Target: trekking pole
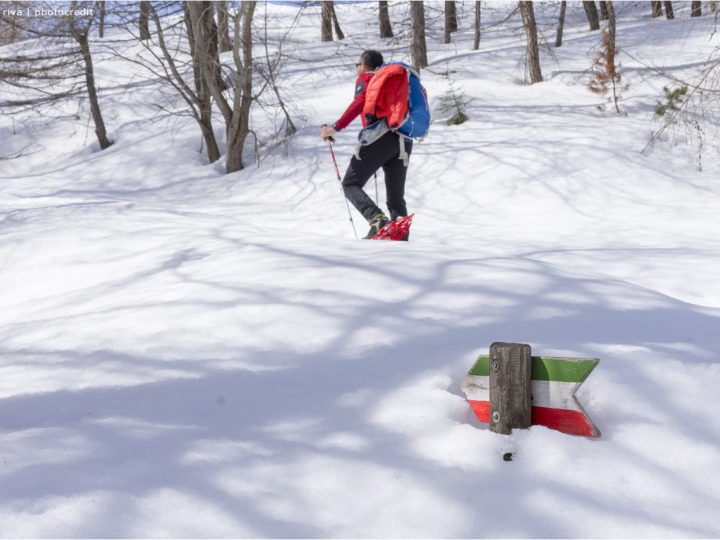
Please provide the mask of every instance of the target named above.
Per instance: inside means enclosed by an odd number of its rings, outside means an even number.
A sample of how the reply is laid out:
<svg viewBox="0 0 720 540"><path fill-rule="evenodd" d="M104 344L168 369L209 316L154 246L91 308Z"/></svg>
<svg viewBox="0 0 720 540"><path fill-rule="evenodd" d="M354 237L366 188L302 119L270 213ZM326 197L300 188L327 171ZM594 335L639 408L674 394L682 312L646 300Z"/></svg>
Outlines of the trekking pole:
<svg viewBox="0 0 720 540"><path fill-rule="evenodd" d="M328 145L332 158L333 163L336 171L337 178L340 183L341 192L345 201L348 212L350 222L356 239L358 239L357 231L356 231L353 220L350 208L347 200L342 189L342 182L332 146L334 140L332 137L328 137Z"/></svg>

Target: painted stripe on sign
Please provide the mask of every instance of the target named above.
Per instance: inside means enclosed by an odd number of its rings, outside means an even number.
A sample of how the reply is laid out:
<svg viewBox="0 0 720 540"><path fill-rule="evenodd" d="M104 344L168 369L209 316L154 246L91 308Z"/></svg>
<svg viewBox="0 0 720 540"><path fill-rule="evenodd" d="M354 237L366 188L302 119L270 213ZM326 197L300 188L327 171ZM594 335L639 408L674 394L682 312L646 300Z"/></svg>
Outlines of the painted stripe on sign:
<svg viewBox="0 0 720 540"><path fill-rule="evenodd" d="M539 357L533 356L531 359L531 378L534 380L546 380L566 382L584 382L599 362L599 359L579 358L565 358ZM488 356L480 356L469 373L470 375L485 376L489 376L489 368L490 360Z"/></svg>
<svg viewBox="0 0 720 540"><path fill-rule="evenodd" d="M532 406L579 410L579 405L574 397L575 392L581 383L573 383L550 381L541 381L531 380L531 386ZM469 400L482 401L489 401L489 376L484 376L468 375L463 382L461 388Z"/></svg>
<svg viewBox="0 0 720 540"><path fill-rule="evenodd" d="M598 437L600 434L599 430L590 422L583 410L556 409L544 407L540 407L532 406L532 425L540 425L569 434L591 437ZM482 401L468 400L473 411L480 422L489 423L490 410L489 401Z"/></svg>
<svg viewBox="0 0 720 540"><path fill-rule="evenodd" d="M479 421L487 423L489 422L489 401L480 401L468 400L469 403L472 409Z"/></svg>
<svg viewBox="0 0 720 540"><path fill-rule="evenodd" d="M468 375L484 376L489 376L489 357L485 356L479 356L475 364L471 369Z"/></svg>
<svg viewBox="0 0 720 540"><path fill-rule="evenodd" d="M600 432L589 419L580 406L580 411L576 410L557 409L538 407L532 407L532 424L545 426L569 434L590 437L600 437Z"/></svg>
<svg viewBox="0 0 720 540"><path fill-rule="evenodd" d="M575 392L581 383L573 383L552 381L540 380L533 380L531 383L532 406L566 409L579 410L579 404L574 396Z"/></svg>
<svg viewBox="0 0 720 540"><path fill-rule="evenodd" d="M468 400L485 401L489 401L489 376L480 376L468 374L463 381L461 387L462 390L465 394Z"/></svg>
<svg viewBox="0 0 720 540"><path fill-rule="evenodd" d="M532 380L538 380L572 382L580 383L584 382L599 362L599 359L579 359L540 357L532 357Z"/></svg>

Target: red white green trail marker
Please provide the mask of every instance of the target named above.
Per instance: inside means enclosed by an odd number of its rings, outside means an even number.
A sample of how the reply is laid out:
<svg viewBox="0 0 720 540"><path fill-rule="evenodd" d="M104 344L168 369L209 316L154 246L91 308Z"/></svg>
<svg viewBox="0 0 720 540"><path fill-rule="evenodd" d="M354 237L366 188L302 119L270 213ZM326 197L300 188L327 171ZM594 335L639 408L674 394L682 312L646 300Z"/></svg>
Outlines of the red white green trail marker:
<svg viewBox="0 0 720 540"><path fill-rule="evenodd" d="M538 357L532 356L531 363L532 424L545 426L565 433L590 437L600 437L600 432L590 419L575 396L577 390L599 363L599 359ZM462 383L462 389L478 419L482 422L490 422L490 357L481 355Z"/></svg>

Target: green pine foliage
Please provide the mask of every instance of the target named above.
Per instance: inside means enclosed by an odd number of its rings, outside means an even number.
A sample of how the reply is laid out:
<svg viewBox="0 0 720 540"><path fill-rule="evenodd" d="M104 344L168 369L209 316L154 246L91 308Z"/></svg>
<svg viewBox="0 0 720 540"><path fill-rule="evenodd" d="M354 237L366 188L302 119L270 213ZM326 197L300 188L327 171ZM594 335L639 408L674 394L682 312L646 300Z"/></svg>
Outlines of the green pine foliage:
<svg viewBox="0 0 720 540"><path fill-rule="evenodd" d="M688 88L686 85L672 89L665 87L663 88L665 100L664 102L658 101L654 112L659 116L664 116L669 111L678 111L682 102L687 94Z"/></svg>
<svg viewBox="0 0 720 540"><path fill-rule="evenodd" d="M467 99L463 90L458 88L447 71L446 76L449 82L449 88L445 95L440 98L440 109L442 113L452 112L453 113L447 121L447 125L458 125L463 123L469 119L465 112L465 108L473 99Z"/></svg>

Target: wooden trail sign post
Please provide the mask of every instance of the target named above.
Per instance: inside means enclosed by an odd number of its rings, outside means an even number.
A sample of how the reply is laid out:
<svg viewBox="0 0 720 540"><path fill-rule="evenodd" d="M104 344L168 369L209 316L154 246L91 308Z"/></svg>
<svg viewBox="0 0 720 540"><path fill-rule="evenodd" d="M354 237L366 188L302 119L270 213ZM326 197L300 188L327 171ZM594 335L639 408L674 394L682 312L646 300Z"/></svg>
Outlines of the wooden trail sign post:
<svg viewBox="0 0 720 540"><path fill-rule="evenodd" d="M513 428L529 428L531 424L531 350L529 345L504 343L493 343L490 348L489 365L489 419L490 429L502 434L510 434Z"/></svg>
<svg viewBox="0 0 720 540"><path fill-rule="evenodd" d="M587 415L575 396L577 390L599 363L599 359L577 358L560 358L531 356L530 346L526 344L504 343L492 343L489 356L480 356L462 383L462 388L477 418L482 422L488 422L490 429L499 433L509 434L513 428L527 428L531 425L542 425L565 433L590 437L600 437L600 432Z"/></svg>

